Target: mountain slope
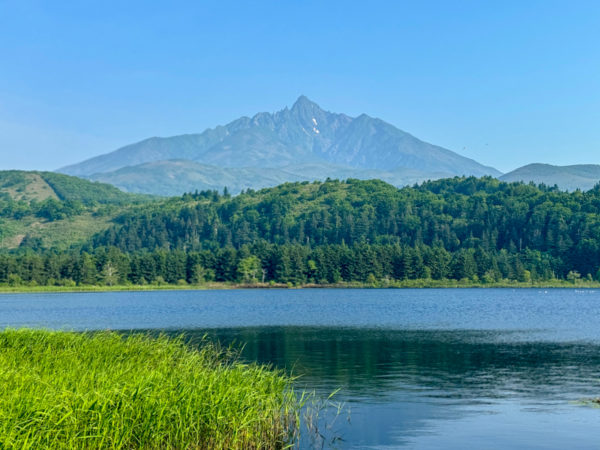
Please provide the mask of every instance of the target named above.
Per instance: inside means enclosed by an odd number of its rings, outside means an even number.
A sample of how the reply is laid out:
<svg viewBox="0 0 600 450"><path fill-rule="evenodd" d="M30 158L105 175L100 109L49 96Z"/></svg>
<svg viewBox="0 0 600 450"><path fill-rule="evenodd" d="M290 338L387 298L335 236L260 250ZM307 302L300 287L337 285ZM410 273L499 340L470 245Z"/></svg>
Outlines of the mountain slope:
<svg viewBox="0 0 600 450"><path fill-rule="evenodd" d="M243 117L226 125L207 130L200 134L193 134L164 138L151 138L59 170L64 173L81 176L88 176L115 171L127 167L152 162L179 159L225 168L281 168L292 165L337 165L360 169L394 170L398 168L416 170L426 173L445 173L451 175L500 175L497 170L487 167L444 148L429 144L379 119L372 118L364 114L356 118L325 111L302 95L291 108L274 113L259 113L251 118Z"/></svg>
<svg viewBox="0 0 600 450"><path fill-rule="evenodd" d="M578 189L585 190L592 189L596 184L600 182L600 165L584 165L556 166L536 163L527 165L519 168L500 177L502 181L510 182L514 181L533 182L537 184L544 184L550 186L556 185L561 189L571 191Z"/></svg>

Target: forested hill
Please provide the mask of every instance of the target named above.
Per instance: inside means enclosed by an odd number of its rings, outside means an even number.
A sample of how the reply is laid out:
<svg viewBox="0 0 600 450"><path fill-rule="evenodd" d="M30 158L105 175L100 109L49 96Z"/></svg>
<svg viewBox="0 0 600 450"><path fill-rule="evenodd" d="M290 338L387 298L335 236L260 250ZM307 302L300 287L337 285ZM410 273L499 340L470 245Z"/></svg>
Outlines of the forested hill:
<svg viewBox="0 0 600 450"><path fill-rule="evenodd" d="M41 202L49 200L57 200L67 202L78 202L85 205L96 204L125 204L149 196L144 196L126 193L111 185L97 182L93 182L76 177L52 172L9 170L0 172L0 201L7 202Z"/></svg>
<svg viewBox="0 0 600 450"><path fill-rule="evenodd" d="M510 277L565 277L570 271L596 277L600 262L600 188L584 192L565 193L554 189L516 183L505 183L489 177L479 179L471 177L439 180L416 187L399 189L380 181L333 181L309 183L290 183L256 192L249 191L232 198L207 191L129 211L117 219L118 223L94 238L88 250L101 246L113 246L126 253L144 250L178 250L188 252L222 249L240 250L242 255L257 255L263 267L277 265L270 258L297 259L305 274L309 258L314 264L315 252L359 252L348 257L361 260L369 266L361 269L361 277L371 271L378 277L418 277L457 278L489 275L497 278ZM342 264L339 256L331 256L330 264Z"/></svg>
<svg viewBox="0 0 600 450"><path fill-rule="evenodd" d="M65 249L88 240L95 233L108 227L113 215L138 203L146 203L152 198L144 195L125 193L111 185L85 180L75 177L50 172L9 170L0 172L0 251L4 249L26 248L47 249L51 247Z"/></svg>

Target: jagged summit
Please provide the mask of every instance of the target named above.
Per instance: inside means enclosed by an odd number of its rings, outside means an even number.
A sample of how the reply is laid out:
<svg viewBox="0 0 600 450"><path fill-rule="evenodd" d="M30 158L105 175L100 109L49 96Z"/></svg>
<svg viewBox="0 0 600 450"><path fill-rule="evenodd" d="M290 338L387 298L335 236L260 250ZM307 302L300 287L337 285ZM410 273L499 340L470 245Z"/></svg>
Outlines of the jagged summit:
<svg viewBox="0 0 600 450"><path fill-rule="evenodd" d="M301 94L292 106L291 111L296 112L309 112L324 113L325 111L316 103L312 101L307 97Z"/></svg>
<svg viewBox="0 0 600 450"><path fill-rule="evenodd" d="M320 109L320 108L316 103L311 101L308 97L304 95L300 95L296 101L293 105L291 109L293 110L311 108L316 108Z"/></svg>

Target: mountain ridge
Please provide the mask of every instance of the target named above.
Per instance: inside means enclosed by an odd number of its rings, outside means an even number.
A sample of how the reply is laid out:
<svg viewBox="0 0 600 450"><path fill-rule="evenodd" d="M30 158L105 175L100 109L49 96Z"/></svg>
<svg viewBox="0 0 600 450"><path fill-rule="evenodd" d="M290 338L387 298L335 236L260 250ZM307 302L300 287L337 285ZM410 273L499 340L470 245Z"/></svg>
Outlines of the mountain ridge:
<svg viewBox="0 0 600 450"><path fill-rule="evenodd" d="M557 186L563 190L572 191L578 189L585 191L593 188L596 184L600 183L600 165L586 164L559 166L542 163L533 163L518 168L499 177L500 180L510 182L520 181L525 183L532 182L536 184L544 184L548 186Z"/></svg>

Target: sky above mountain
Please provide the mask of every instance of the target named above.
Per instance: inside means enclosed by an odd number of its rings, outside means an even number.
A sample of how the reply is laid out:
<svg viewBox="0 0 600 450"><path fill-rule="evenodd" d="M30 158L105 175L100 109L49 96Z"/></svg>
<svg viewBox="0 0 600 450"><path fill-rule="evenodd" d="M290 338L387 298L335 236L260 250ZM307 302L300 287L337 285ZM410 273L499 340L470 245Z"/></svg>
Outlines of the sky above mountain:
<svg viewBox="0 0 600 450"><path fill-rule="evenodd" d="M55 169L149 137L195 133L258 111L274 112L304 93L327 110L378 117L421 138L505 171L536 161L557 164L600 163L600 3L594 1L412 2L277 2L232 2L224 1L156 3L150 2L54 2L0 0L0 169Z"/></svg>

